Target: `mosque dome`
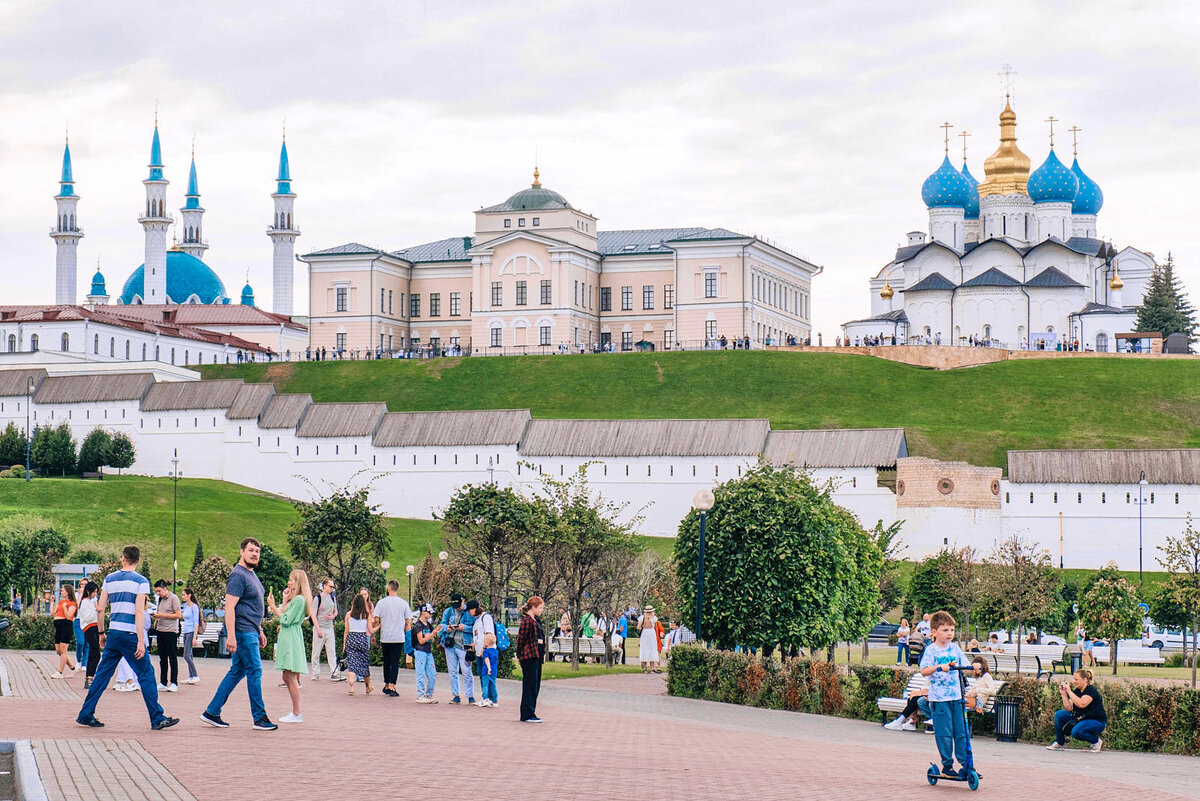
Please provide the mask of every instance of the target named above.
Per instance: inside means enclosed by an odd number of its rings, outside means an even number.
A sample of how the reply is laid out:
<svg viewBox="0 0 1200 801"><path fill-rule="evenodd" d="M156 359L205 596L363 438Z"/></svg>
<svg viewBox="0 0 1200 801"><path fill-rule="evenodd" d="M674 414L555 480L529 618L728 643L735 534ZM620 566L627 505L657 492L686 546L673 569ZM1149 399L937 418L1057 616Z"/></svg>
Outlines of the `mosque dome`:
<svg viewBox="0 0 1200 801"><path fill-rule="evenodd" d="M922 198L928 208L966 208L970 202L974 189L963 175L952 166L947 156L940 167L926 179L922 187Z"/></svg>
<svg viewBox="0 0 1200 801"><path fill-rule="evenodd" d="M223 282L202 260L180 250L173 249L166 252L166 265L167 271L166 292L169 303L186 304L194 295L198 303L209 305L229 302ZM124 284L119 302L127 305L135 303L134 297L144 297L144 264L137 267Z"/></svg>
<svg viewBox="0 0 1200 801"><path fill-rule="evenodd" d="M977 190L978 182L970 172L965 161L961 171L963 176L971 186L972 190L969 201L965 209L965 219L976 220L980 218L980 208L978 191Z"/></svg>
<svg viewBox="0 0 1200 801"><path fill-rule="evenodd" d="M1079 190L1074 199L1072 213L1078 215L1096 215L1102 208L1104 198L1100 186L1084 173L1075 158L1072 165L1071 170L1078 180Z"/></svg>
<svg viewBox="0 0 1200 801"><path fill-rule="evenodd" d="M106 282L104 277L98 269L92 278L91 289L89 294L95 296L103 296L107 294L106 289Z"/></svg>
<svg viewBox="0 0 1200 801"><path fill-rule="evenodd" d="M1035 203L1058 202L1074 202L1079 190L1079 181L1075 174L1059 160L1052 148L1044 163L1029 176L1028 185L1028 195Z"/></svg>
<svg viewBox="0 0 1200 801"><path fill-rule="evenodd" d="M240 298L241 305L244 305L253 307L255 304L253 291L249 283L247 281L241 292L241 300Z"/></svg>

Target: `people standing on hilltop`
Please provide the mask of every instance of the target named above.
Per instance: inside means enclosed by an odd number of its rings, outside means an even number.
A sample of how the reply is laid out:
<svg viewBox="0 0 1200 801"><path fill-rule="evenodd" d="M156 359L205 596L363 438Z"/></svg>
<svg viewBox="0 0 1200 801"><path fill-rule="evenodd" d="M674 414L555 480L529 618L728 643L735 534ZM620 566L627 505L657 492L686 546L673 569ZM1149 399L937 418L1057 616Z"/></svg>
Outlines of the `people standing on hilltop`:
<svg viewBox="0 0 1200 801"><path fill-rule="evenodd" d="M159 704L154 672L146 653L147 600L150 592L149 580L134 571L141 559L140 548L131 545L124 548L121 555L121 569L106 576L97 604L98 647L104 651L83 705L76 719L80 725L99 729L105 725L95 718L95 710L109 680L124 658L136 672L142 695L154 730L164 729L178 724L178 718L167 717ZM105 632L104 611L111 599L111 632Z"/></svg>
<svg viewBox="0 0 1200 801"><path fill-rule="evenodd" d="M279 618L279 628L275 657L275 668L283 672L283 680L290 696L292 712L279 718L281 723L303 723L303 717L300 706L300 691L299 676L307 671L301 624L306 617L317 623L313 610L312 595L307 575L303 570L293 570L289 575L288 583L282 593L282 607L277 606L272 593L268 596L268 606L271 612Z"/></svg>
<svg viewBox="0 0 1200 801"><path fill-rule="evenodd" d="M78 664L71 659L69 649L72 639L77 608L76 598L73 586L69 584L62 584L60 591L60 599L53 613L53 622L55 634L55 649L59 656L58 672L51 677L59 679L64 678L67 669L74 671L78 669Z"/></svg>
<svg viewBox="0 0 1200 801"><path fill-rule="evenodd" d="M221 718L221 711L230 694L244 678L246 682L254 730L273 731L279 727L268 718L262 697L261 678L261 650L267 643L262 627L264 612L264 592L262 584L255 572L260 560L261 545L254 537L247 537L241 541L239 560L232 570L228 579L224 604L226 633L226 648L231 657L231 666L201 717L209 725L219 728L228 728L229 724Z"/></svg>

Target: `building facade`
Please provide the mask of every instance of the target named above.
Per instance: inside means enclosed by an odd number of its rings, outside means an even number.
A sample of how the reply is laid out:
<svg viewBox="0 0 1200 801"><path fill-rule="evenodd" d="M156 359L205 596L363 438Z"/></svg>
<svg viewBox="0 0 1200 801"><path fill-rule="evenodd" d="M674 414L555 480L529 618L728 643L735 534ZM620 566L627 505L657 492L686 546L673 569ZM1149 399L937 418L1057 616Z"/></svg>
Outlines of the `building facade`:
<svg viewBox="0 0 1200 801"><path fill-rule="evenodd" d="M484 354L546 352L553 349L610 347L615 350L697 348L719 341L749 338L752 347L793 337L803 341L811 333L811 282L822 268L761 239L724 229L687 228L602 231L596 217L572 206L563 196L542 186L536 169L533 183L501 203L475 211L474 235L440 240L396 251L386 251L353 243L308 253L299 259L309 265L311 338L313 347L346 352L392 352L426 347Z"/></svg>
<svg viewBox="0 0 1200 801"><path fill-rule="evenodd" d="M1007 102L1000 116L1000 145L984 164L984 180L978 183L967 166L965 149L962 169L954 168L948 156L922 186L922 198L928 208L929 230L910 232L893 258L869 282L871 317L843 324L844 339L852 343L874 337L903 344L961 345L983 343L1012 349L1073 347L1100 352L1115 352L1118 334L1133 331L1136 312L1155 264L1154 254L1129 247L1118 250L1098 236L1097 221L1104 195L1075 159L1069 168L1056 156L1051 133L1050 152L1040 167L1030 173L1030 159L1017 146L1015 113Z"/></svg>

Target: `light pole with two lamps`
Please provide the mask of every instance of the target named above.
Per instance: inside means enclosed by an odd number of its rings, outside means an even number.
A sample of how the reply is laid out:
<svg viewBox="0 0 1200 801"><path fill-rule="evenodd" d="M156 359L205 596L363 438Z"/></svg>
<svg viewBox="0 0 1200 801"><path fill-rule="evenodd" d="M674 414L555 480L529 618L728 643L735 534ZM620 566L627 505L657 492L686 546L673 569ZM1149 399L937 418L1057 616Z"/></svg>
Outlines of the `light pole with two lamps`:
<svg viewBox="0 0 1200 801"><path fill-rule="evenodd" d="M1142 584L1143 556L1143 516L1142 507L1145 502L1143 496L1144 487L1148 484L1146 477L1145 471L1141 471L1138 482L1139 488L1138 509L1139 558L1139 584Z"/></svg>
<svg viewBox="0 0 1200 801"><path fill-rule="evenodd" d="M692 505L700 514L699 526L698 560L696 591L696 629L695 633L697 642L702 642L702 621L705 557L706 520L708 511L712 508L715 502L714 494L709 489L702 489L695 493Z"/></svg>
<svg viewBox="0 0 1200 801"><path fill-rule="evenodd" d="M172 582L172 592L174 592L177 584L177 570L178 566L177 557L177 498L178 492L177 488L179 480L182 478L182 473L179 467L179 460L177 454L177 449L173 449L173 457L171 461L172 467L169 477L173 485L173 559Z"/></svg>

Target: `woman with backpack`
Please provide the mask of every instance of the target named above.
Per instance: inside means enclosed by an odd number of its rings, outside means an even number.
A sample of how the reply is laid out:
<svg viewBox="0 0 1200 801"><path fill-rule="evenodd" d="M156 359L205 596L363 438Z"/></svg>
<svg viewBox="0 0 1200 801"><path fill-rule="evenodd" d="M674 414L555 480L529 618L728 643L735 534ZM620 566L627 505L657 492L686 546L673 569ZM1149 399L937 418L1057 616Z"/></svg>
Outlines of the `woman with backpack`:
<svg viewBox="0 0 1200 801"><path fill-rule="evenodd" d="M183 656L188 669L188 678L181 683L194 684L200 680L195 666L193 653L195 637L204 633L205 627L201 609L191 588L185 587L183 591L184 601L182 622L182 634Z"/></svg>
<svg viewBox="0 0 1200 801"><path fill-rule="evenodd" d="M371 637L376 631L363 594L354 596L350 611L346 614L343 647L343 651L349 671L358 679L364 681L368 696L372 691L370 680L369 656ZM349 683L349 695L354 695L355 680Z"/></svg>
<svg viewBox="0 0 1200 801"><path fill-rule="evenodd" d="M541 683L542 662L545 657L546 647L544 630L540 619L545 607L544 600L536 595L529 598L521 610L521 617L517 643L517 656L522 670L522 694L520 708L520 718L522 722L540 723L541 719L536 716L536 705Z"/></svg>

